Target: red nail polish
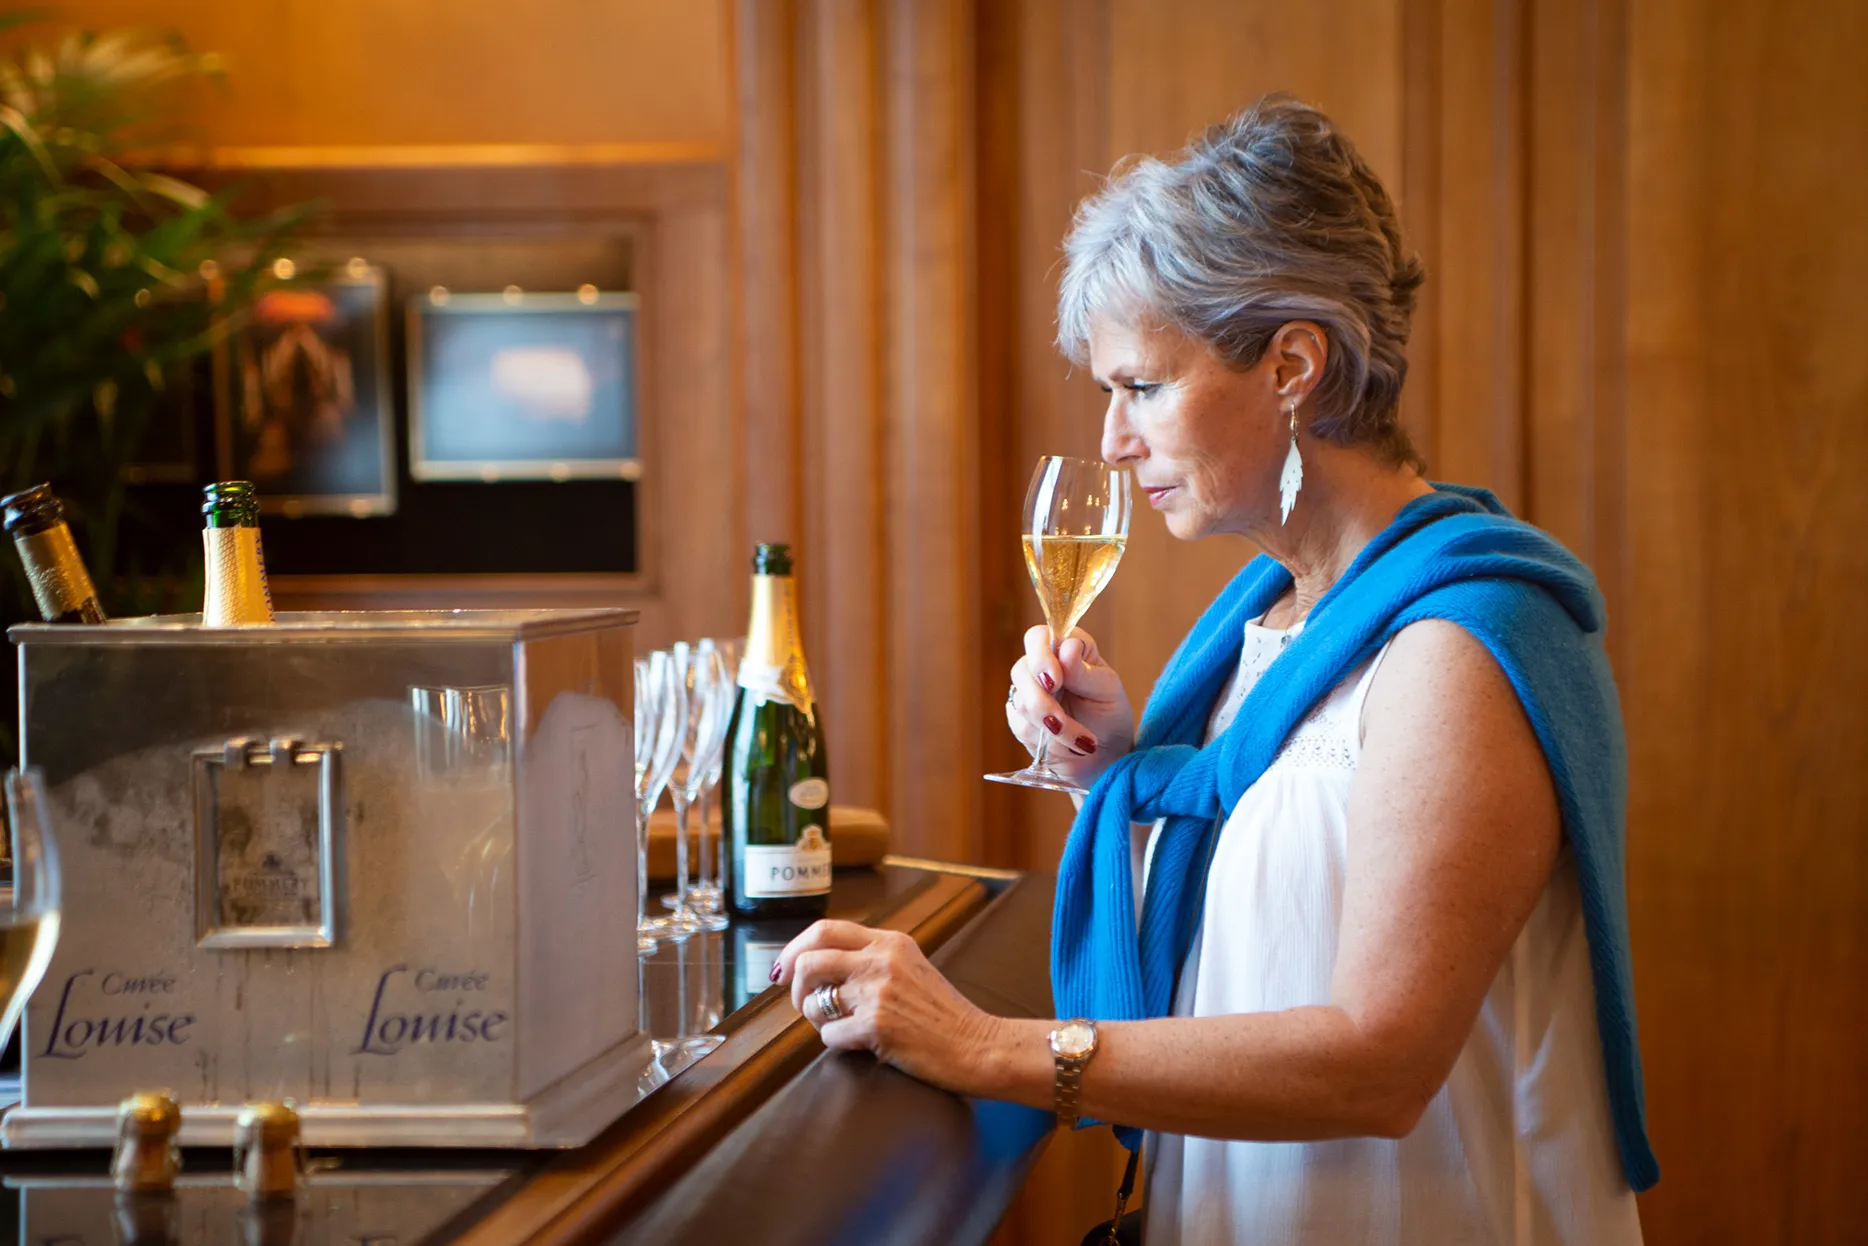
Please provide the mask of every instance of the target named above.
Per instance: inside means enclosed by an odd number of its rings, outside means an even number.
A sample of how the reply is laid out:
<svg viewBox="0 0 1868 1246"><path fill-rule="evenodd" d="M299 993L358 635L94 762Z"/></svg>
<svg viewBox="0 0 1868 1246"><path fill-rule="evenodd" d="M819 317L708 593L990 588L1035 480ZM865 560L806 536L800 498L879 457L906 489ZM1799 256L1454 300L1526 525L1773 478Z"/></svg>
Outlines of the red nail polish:
<svg viewBox="0 0 1868 1246"><path fill-rule="evenodd" d="M778 962L774 962L769 975L770 982L778 983L782 970L782 963Z"/></svg>
<svg viewBox="0 0 1868 1246"><path fill-rule="evenodd" d="M1039 678L1044 688L1048 691L1054 691L1056 686L1053 677L1047 672L1041 672Z"/></svg>
<svg viewBox="0 0 1868 1246"><path fill-rule="evenodd" d="M1087 736L1078 736L1075 742L1077 748L1081 751L1087 754L1094 753L1096 746L1094 740Z"/></svg>
<svg viewBox="0 0 1868 1246"><path fill-rule="evenodd" d="M1046 715L1043 720L1044 724L1053 735L1061 734L1062 728L1061 722L1056 716Z"/></svg>

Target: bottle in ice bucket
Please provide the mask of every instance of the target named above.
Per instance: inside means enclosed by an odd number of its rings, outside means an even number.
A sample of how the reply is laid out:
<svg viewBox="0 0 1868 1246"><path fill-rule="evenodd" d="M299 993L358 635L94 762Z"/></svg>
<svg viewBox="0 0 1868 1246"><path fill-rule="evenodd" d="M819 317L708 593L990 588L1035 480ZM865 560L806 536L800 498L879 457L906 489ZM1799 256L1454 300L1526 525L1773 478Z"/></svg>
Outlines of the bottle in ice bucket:
<svg viewBox="0 0 1868 1246"><path fill-rule="evenodd" d="M756 547L750 625L738 677L739 693L728 740L721 791L723 837L728 855L727 884L733 911L748 918L821 917L826 911L831 882L826 751L802 650L788 545L762 543Z"/></svg>
<svg viewBox="0 0 1868 1246"><path fill-rule="evenodd" d="M102 624L107 619L65 519L63 507L48 483L39 485L0 499L5 531L13 538L43 620L50 623Z"/></svg>
<svg viewBox="0 0 1868 1246"><path fill-rule="evenodd" d="M202 510L205 520L203 536L206 565L203 624L209 627L268 624L274 621L260 537L258 499L255 487L248 481L228 481L206 486Z"/></svg>

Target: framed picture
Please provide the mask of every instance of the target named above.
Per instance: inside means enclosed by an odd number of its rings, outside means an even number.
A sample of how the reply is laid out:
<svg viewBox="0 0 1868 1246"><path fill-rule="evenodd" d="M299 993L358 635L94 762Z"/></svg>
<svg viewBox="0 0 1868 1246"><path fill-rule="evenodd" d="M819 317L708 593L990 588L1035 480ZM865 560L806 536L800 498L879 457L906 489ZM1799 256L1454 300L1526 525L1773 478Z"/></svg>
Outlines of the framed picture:
<svg viewBox="0 0 1868 1246"><path fill-rule="evenodd" d="M394 412L389 372L387 283L382 269L353 258L332 278L286 282L264 294L255 305L251 325L231 338L216 361L220 478L252 480L259 490L263 512L287 515L386 515L395 511Z"/></svg>
<svg viewBox="0 0 1868 1246"><path fill-rule="evenodd" d="M408 300L409 448L411 475L417 480L547 480L639 478L637 385L638 297L625 293L603 293L588 285L574 293L455 294L439 287Z"/></svg>

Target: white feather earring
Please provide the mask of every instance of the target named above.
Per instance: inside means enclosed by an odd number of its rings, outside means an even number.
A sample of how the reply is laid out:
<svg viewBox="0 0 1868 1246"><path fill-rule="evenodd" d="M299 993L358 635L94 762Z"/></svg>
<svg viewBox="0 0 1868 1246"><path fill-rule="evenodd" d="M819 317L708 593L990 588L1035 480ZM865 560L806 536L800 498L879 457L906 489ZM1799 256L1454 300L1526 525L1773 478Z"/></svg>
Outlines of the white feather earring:
<svg viewBox="0 0 1868 1246"><path fill-rule="evenodd" d="M1290 405L1291 431L1291 442L1282 470L1279 483L1281 499L1281 525L1287 522L1303 480L1303 465L1298 445L1297 424L1297 400L1293 398Z"/></svg>

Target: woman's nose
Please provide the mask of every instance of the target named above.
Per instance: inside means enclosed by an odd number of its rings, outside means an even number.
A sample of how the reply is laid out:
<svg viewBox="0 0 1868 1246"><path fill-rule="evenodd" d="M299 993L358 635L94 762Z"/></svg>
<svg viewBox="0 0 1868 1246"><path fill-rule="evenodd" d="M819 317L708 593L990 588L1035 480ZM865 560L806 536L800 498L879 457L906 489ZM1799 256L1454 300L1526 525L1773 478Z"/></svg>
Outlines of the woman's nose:
<svg viewBox="0 0 1868 1246"><path fill-rule="evenodd" d="M1103 459L1110 464L1124 464L1143 457L1145 446L1125 417L1119 395L1112 394L1110 403L1106 411L1100 449Z"/></svg>

